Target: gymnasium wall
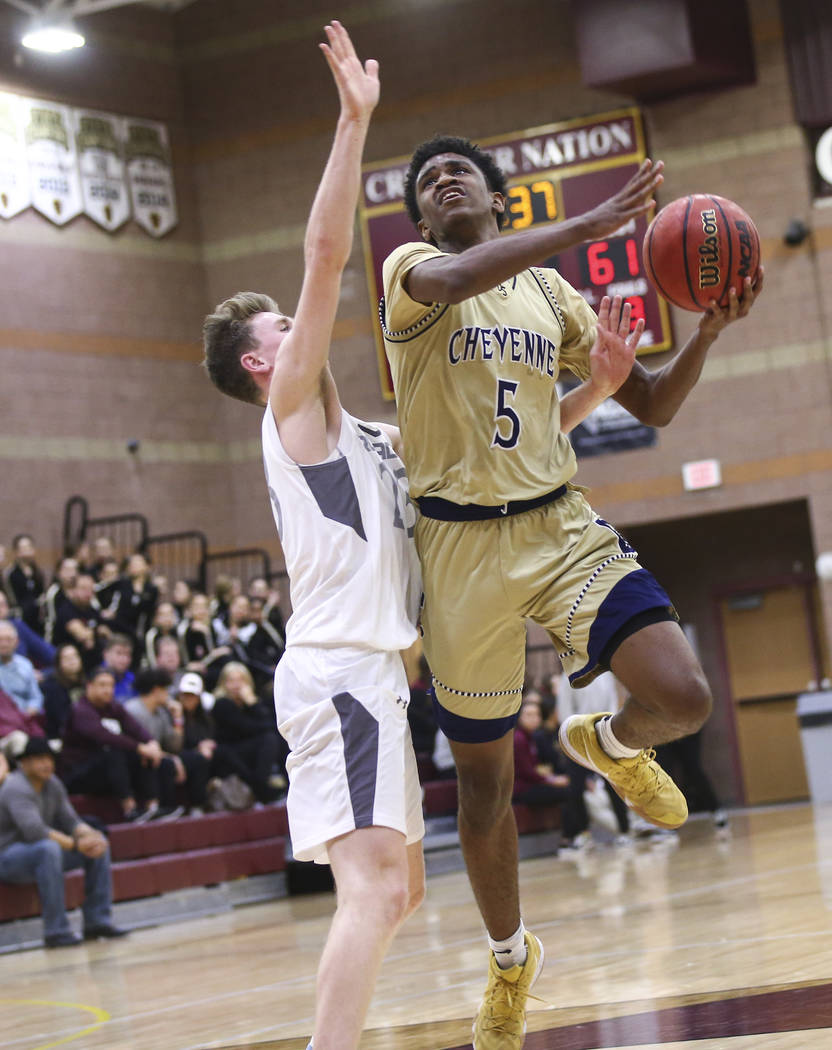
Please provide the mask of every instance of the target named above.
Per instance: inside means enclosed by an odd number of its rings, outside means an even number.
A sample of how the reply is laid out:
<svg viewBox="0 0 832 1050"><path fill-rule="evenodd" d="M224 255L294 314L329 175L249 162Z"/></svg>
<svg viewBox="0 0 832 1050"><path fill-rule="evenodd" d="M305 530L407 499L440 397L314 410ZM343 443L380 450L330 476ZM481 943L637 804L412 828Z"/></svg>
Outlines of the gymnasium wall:
<svg viewBox="0 0 832 1050"><path fill-rule="evenodd" d="M131 226L109 236L81 217L60 231L32 212L0 224L0 368L2 375L0 430L4 498L0 504L0 538L28 528L44 550L58 549L62 503L76 491L88 497L94 514L143 509L155 530L203 527L213 547L263 545L280 556L263 487L258 438L259 412L216 395L198 368L200 319L217 301L242 288L269 290L290 313L300 290L303 228L329 145L338 103L317 45L324 22L336 13L352 31L360 54L381 60L382 100L369 133L367 161L401 155L438 130L482 138L633 103L628 96L583 87L568 0L345 0L338 11L320 0L299 6L279 0L198 0L174 16L142 5L84 19L90 46L85 53L53 58L18 55L8 41L21 15L0 7L0 89L167 121L172 137L180 218L178 229L157 243ZM805 499L815 553L832 549L832 364L832 210L811 206L810 157L793 114L777 0L749 0L757 73L757 84L644 105L649 150L668 165L659 203L702 189L736 199L755 217L762 237L767 288L749 320L726 331L710 354L698 386L653 448L586 459L578 472L599 512L625 528ZM332 366L346 406L369 418L394 419L394 406L381 398L362 250L357 231L332 347ZM682 490L681 463L710 456L722 460L722 487L688 494ZM783 232L793 216L805 220L814 234L797 248L783 244ZM677 346L694 330L695 315L672 311ZM828 638L832 621L832 584L822 588ZM138 455L126 453L129 436L142 441ZM661 365L663 354L645 358L648 367Z"/></svg>

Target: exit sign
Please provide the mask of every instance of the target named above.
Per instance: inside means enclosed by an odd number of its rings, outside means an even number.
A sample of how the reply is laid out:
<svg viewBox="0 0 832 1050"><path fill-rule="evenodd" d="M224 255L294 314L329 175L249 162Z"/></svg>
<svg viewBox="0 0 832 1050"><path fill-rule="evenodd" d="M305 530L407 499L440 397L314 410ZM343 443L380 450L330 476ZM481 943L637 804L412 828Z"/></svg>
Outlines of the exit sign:
<svg viewBox="0 0 832 1050"><path fill-rule="evenodd" d="M717 487L722 483L720 462L715 459L690 462L682 465L683 486L686 491Z"/></svg>

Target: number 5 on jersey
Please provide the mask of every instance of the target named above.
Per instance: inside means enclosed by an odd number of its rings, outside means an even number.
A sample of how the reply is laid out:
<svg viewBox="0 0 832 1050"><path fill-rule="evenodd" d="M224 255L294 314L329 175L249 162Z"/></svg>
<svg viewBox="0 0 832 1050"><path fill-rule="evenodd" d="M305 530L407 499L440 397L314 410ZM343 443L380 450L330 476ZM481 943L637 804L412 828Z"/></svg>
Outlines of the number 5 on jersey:
<svg viewBox="0 0 832 1050"><path fill-rule="evenodd" d="M521 428L521 419L509 404L515 398L519 384L517 381L498 379L497 384L497 399L495 417L496 425L491 447L497 446L504 449L512 449L518 444Z"/></svg>

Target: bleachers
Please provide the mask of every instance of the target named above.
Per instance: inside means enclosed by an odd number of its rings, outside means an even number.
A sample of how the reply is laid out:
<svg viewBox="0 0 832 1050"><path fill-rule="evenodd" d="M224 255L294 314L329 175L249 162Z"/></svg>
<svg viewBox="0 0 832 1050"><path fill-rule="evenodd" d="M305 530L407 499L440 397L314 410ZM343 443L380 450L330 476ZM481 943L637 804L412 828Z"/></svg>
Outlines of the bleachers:
<svg viewBox="0 0 832 1050"><path fill-rule="evenodd" d="M146 898L185 889L215 885L253 876L285 871L288 822L284 803L241 812L222 812L164 822L140 824L111 823L108 828L113 870L113 898L115 903ZM41 913L35 885L3 885L0 894L0 922L33 917ZM457 806L457 781L452 779L423 783L425 818L454 816ZM517 804L513 807L520 835L554 831L560 827L560 807L533 807ZM94 813L104 820L113 818L112 805L89 796L73 796L73 804L83 813ZM83 898L83 873L79 870L65 874L67 909L78 908ZM429 834L425 849L431 847Z"/></svg>
<svg viewBox="0 0 832 1050"><path fill-rule="evenodd" d="M288 827L285 806L275 805L237 813L228 812L181 818L177 821L142 824L113 824L108 829L112 861L114 903L138 899L183 889L213 885L250 876L285 871ZM39 915L40 906L34 885L2 885L0 896L0 922ZM79 870L65 874L67 908L79 907L83 896L83 872Z"/></svg>

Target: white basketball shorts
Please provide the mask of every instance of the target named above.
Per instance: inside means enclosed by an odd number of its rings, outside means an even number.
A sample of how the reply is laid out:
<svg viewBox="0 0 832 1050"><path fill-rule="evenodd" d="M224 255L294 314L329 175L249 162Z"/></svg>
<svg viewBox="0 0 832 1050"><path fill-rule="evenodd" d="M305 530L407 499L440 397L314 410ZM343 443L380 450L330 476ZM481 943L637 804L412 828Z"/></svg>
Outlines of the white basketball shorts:
<svg viewBox="0 0 832 1050"><path fill-rule="evenodd" d="M382 825L402 832L408 845L424 837L420 783L407 718L409 687L400 654L351 649L329 649L290 645L277 667L275 678L275 704L279 729L291 749L286 765L289 779L287 807L294 858L328 863L327 842L358 828Z"/></svg>

